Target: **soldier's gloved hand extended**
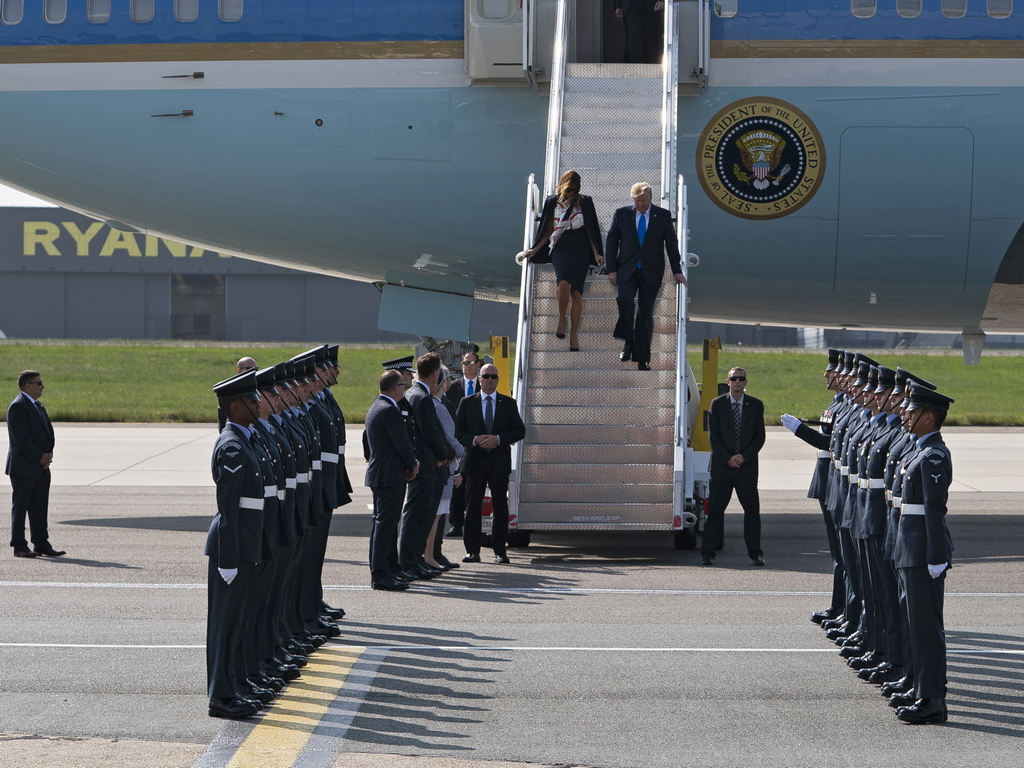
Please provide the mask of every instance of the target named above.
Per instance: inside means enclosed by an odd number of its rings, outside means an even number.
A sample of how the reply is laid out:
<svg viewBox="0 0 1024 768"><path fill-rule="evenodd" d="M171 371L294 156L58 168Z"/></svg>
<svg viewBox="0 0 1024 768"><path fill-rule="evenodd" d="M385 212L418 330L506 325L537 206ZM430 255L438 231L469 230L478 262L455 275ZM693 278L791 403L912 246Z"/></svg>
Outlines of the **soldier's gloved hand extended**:
<svg viewBox="0 0 1024 768"><path fill-rule="evenodd" d="M797 417L787 413L781 416L782 425L790 431L795 434L801 422Z"/></svg>
<svg viewBox="0 0 1024 768"><path fill-rule="evenodd" d="M237 576L238 570L237 568L230 569L218 568L218 571L226 584L230 585L236 576Z"/></svg>
<svg viewBox="0 0 1024 768"><path fill-rule="evenodd" d="M938 578L948 567L948 563L941 563L943 564L934 565L930 564L927 566L929 574L932 578Z"/></svg>

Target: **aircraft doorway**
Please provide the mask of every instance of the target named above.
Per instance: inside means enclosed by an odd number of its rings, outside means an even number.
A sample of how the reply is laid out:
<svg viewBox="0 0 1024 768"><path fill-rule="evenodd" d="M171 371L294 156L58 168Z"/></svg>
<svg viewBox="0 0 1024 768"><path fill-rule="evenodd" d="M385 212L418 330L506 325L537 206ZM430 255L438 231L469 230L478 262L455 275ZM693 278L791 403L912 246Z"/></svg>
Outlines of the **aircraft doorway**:
<svg viewBox="0 0 1024 768"><path fill-rule="evenodd" d="M961 295L964 289L970 238L973 176L973 134L964 127L856 127L844 131L841 142L838 244L834 289L837 295L861 297L873 304L877 299L916 298L941 298Z"/></svg>

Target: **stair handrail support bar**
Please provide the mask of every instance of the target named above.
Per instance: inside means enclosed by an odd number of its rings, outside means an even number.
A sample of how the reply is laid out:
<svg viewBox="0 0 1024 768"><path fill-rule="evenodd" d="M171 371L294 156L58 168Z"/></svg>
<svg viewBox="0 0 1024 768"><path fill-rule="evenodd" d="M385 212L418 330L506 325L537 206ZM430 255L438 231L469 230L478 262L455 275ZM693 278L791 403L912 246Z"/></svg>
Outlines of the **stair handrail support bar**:
<svg viewBox="0 0 1024 768"><path fill-rule="evenodd" d="M545 158L544 199L554 193L559 163L563 97L568 48L569 13L575 6L575 0L557 0L554 53L550 85ZM513 380L513 393L521 414L525 414L528 398L530 324L533 312L533 287L535 266L526 260L523 265L518 323L516 357ZM520 468L525 439L512 445L512 471L509 484L510 527L514 527L518 519ZM534 174L530 174L528 183L524 240L524 250L531 248L540 209L540 202Z"/></svg>
<svg viewBox="0 0 1024 768"><path fill-rule="evenodd" d="M688 284L677 284L677 311L676 360L677 369L675 406L676 410L676 432L674 450L673 530L687 529L688 513L692 513L692 490L694 485L693 453L689 444L688 403L689 386L688 365L686 355L686 324L688 313ZM688 281L688 214L687 193L683 175L679 173L677 189L678 212L677 216L678 230L677 235L684 278Z"/></svg>

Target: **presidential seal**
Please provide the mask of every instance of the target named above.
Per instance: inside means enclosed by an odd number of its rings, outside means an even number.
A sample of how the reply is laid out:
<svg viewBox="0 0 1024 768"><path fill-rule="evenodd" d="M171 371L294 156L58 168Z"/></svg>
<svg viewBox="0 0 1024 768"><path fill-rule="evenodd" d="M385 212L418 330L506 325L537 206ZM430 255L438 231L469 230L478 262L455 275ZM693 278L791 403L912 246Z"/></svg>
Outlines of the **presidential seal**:
<svg viewBox="0 0 1024 768"><path fill-rule="evenodd" d="M696 154L696 165L701 185L710 199L723 210L740 217L752 219L771 219L791 214L810 201L821 184L825 168L825 148L818 130L806 114L787 102L767 97L754 97L728 105L711 119L700 136Z"/></svg>

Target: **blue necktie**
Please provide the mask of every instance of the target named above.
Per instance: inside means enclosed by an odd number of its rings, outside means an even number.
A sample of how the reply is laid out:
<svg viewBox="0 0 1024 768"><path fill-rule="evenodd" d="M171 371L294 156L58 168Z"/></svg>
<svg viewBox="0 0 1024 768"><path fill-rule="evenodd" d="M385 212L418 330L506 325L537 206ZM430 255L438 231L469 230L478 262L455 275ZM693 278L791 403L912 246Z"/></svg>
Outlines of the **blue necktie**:
<svg viewBox="0 0 1024 768"><path fill-rule="evenodd" d="M484 398L486 399L485 407L485 426L487 430L487 434L493 434L493 398L489 396Z"/></svg>
<svg viewBox="0 0 1024 768"><path fill-rule="evenodd" d="M467 378L466 385L466 396L472 396L473 392L473 380L468 380Z"/></svg>
<svg viewBox="0 0 1024 768"><path fill-rule="evenodd" d="M647 230L647 226L646 215L641 214L637 226L638 236L640 245L642 246L644 242L645 236Z"/></svg>

